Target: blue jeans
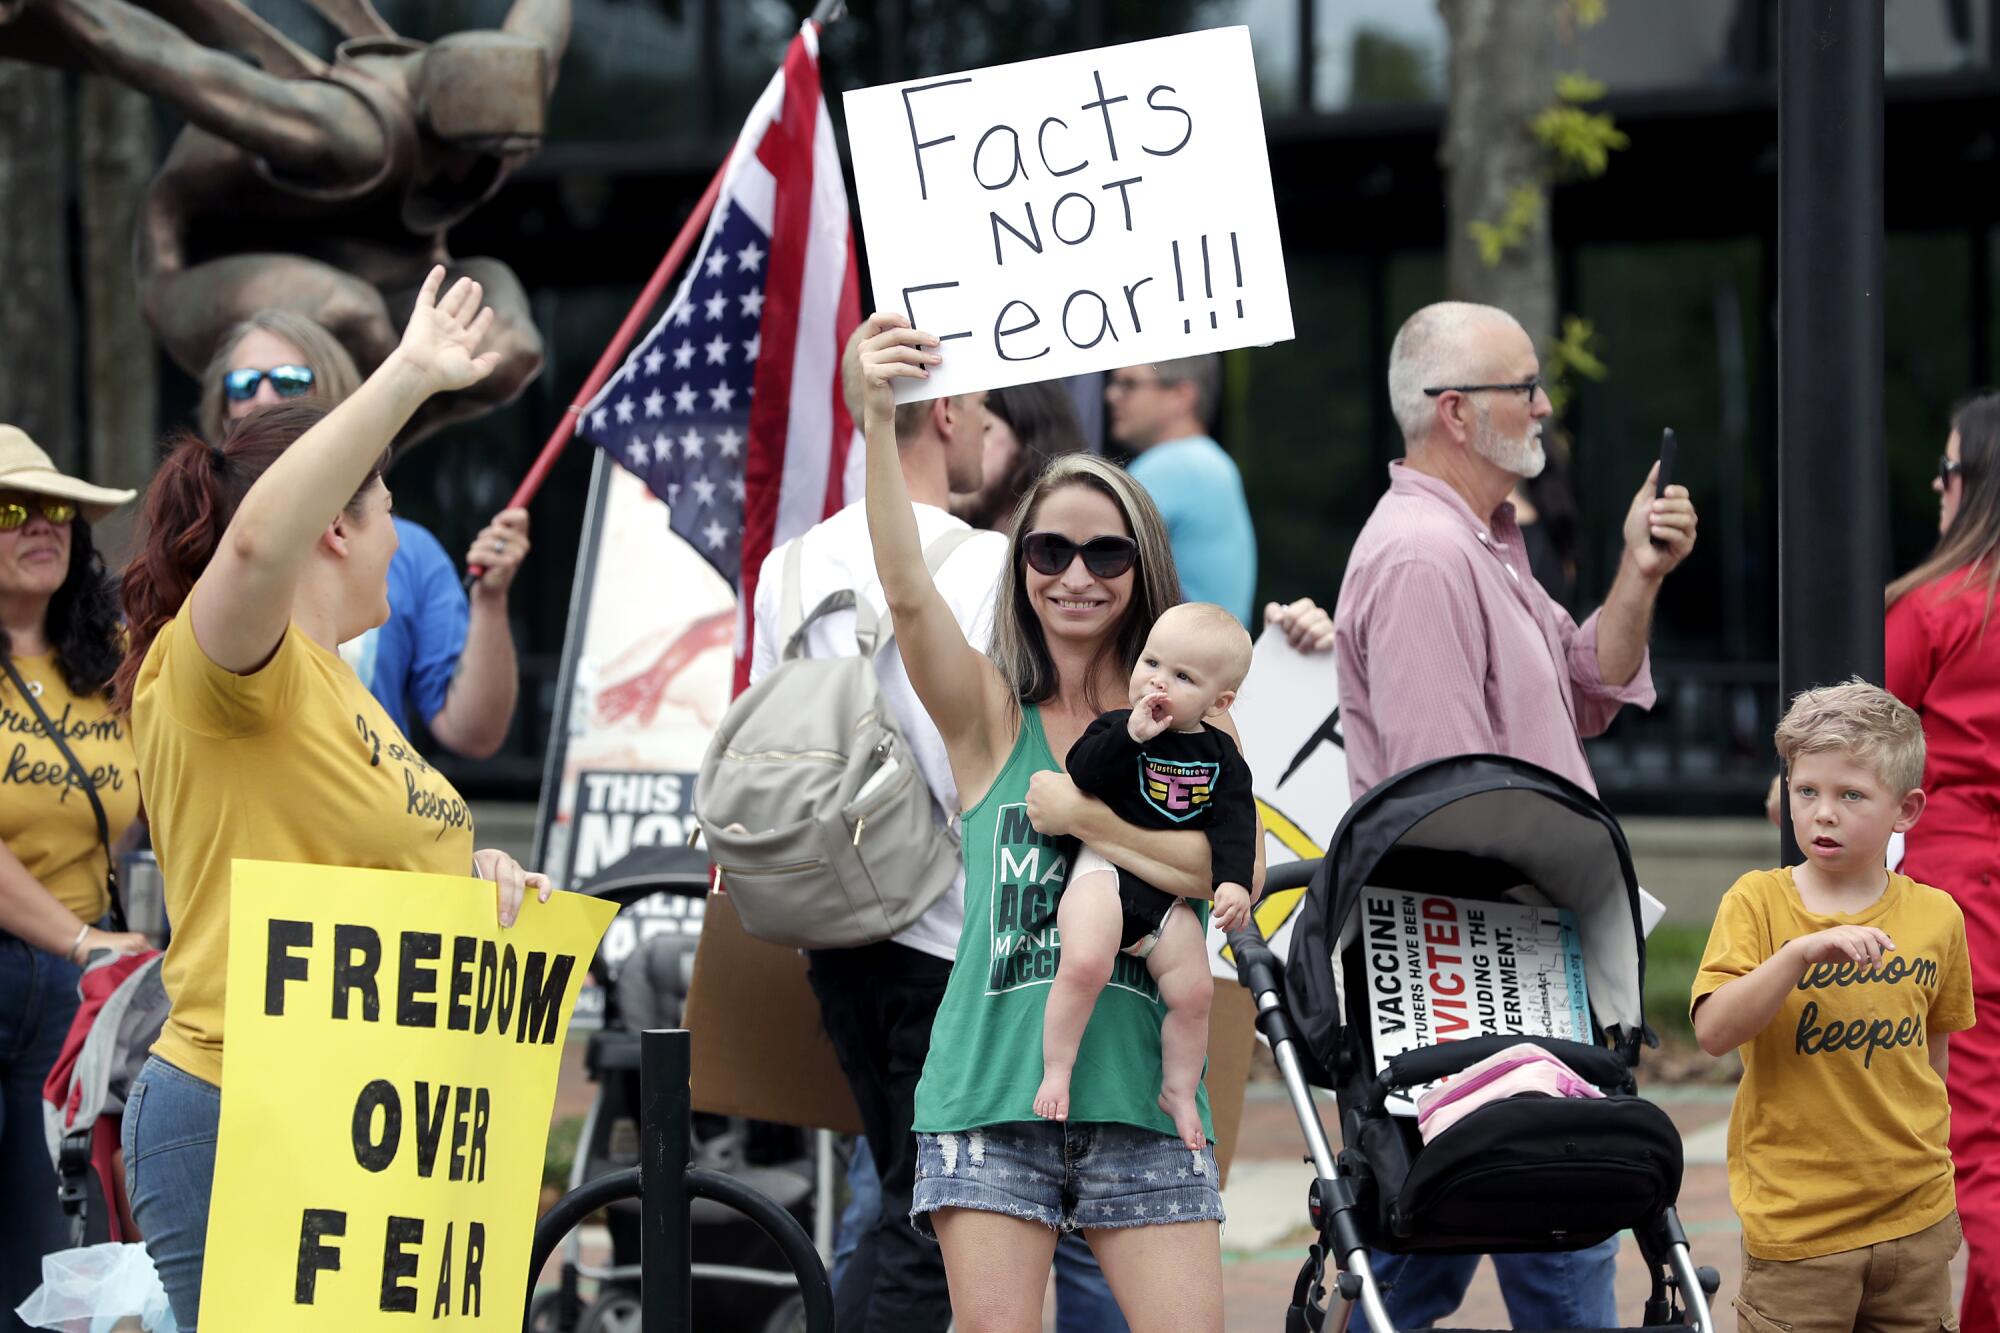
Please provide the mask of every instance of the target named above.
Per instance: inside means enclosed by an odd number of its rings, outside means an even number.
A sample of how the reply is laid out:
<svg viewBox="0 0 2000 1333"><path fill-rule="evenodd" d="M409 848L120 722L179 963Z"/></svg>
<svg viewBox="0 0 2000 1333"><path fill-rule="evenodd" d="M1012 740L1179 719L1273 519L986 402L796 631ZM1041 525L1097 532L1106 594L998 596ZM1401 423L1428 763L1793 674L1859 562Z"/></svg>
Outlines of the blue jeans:
<svg viewBox="0 0 2000 1333"><path fill-rule="evenodd" d="M1056 1289L1057 1333L1130 1333L1099 1266L1082 1235L1069 1233L1060 1237L1053 1260ZM866 1138L859 1138L847 1172L851 1198L841 1217L834 1248L834 1285L862 1234L872 1226L881 1209L881 1191Z"/></svg>
<svg viewBox="0 0 2000 1333"><path fill-rule="evenodd" d="M1495 1254L1493 1260L1513 1328L1618 1328L1613 1286L1619 1238L1615 1236L1600 1244L1570 1253ZM1399 1329L1428 1328L1458 1310L1478 1265L1478 1255L1392 1255L1372 1250L1370 1259L1384 1294L1387 1313ZM1357 1305L1349 1326L1351 1333L1368 1333L1369 1324Z"/></svg>
<svg viewBox="0 0 2000 1333"><path fill-rule="evenodd" d="M127 1190L136 1222L167 1293L180 1333L196 1333L220 1108L220 1089L154 1056L148 1059L128 1096L122 1135Z"/></svg>
<svg viewBox="0 0 2000 1333"><path fill-rule="evenodd" d="M41 1284L41 1256L71 1246L70 1229L57 1197L57 1177L46 1145L41 1088L58 1057L79 1004L80 968L0 931L0 1330L27 1329L12 1310Z"/></svg>

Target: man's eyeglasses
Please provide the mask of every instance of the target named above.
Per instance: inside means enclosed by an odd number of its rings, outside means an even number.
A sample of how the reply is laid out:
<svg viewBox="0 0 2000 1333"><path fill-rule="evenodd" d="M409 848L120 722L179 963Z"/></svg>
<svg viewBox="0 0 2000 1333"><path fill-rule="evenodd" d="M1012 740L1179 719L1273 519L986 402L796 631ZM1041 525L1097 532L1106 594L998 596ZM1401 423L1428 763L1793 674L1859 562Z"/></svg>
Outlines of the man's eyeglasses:
<svg viewBox="0 0 2000 1333"><path fill-rule="evenodd" d="M1436 386L1423 389L1425 395L1435 398L1447 392L1465 393L1510 391L1523 393L1531 406L1539 392L1545 392L1545 388L1538 376L1519 382Z"/></svg>
<svg viewBox="0 0 2000 1333"><path fill-rule="evenodd" d="M1937 478L1940 486L1948 486L1953 475L1961 474L1963 470L1963 462L1944 455L1938 459Z"/></svg>
<svg viewBox="0 0 2000 1333"><path fill-rule="evenodd" d="M268 378L279 398L292 399L306 395L313 387L315 376L312 368L299 365L282 365L268 369L241 368L228 371L223 378L223 390L230 402L246 402L256 395L262 382Z"/></svg>
<svg viewBox="0 0 2000 1333"><path fill-rule="evenodd" d="M1080 544L1058 533L1037 531L1024 535L1021 545L1025 561L1041 574L1051 576L1064 573L1080 553L1089 574L1101 579L1116 578L1131 569L1139 558L1136 543L1130 538L1114 535L1099 536Z"/></svg>
<svg viewBox="0 0 2000 1333"><path fill-rule="evenodd" d="M1145 388L1159 386L1167 382L1158 377L1122 377L1114 375L1107 380L1106 389L1108 394L1121 395Z"/></svg>
<svg viewBox="0 0 2000 1333"><path fill-rule="evenodd" d="M78 511L74 502L45 496L19 496L0 500L0 532L10 532L18 530L28 522L33 512L38 511L50 522L59 525L69 523Z"/></svg>

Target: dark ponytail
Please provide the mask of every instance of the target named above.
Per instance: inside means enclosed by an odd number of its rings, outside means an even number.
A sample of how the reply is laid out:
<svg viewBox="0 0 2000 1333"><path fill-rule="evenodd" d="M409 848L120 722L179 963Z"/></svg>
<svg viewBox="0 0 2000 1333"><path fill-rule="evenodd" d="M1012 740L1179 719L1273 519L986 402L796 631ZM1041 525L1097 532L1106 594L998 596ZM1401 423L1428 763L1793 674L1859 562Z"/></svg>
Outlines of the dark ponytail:
<svg viewBox="0 0 2000 1333"><path fill-rule="evenodd" d="M137 550L123 574L121 596L130 642L112 684L117 707L129 711L137 674L156 636L181 610L194 585L209 564L245 495L290 445L327 414L322 406L298 404L268 407L231 421L220 443L211 446L189 432L172 439L145 496L138 527ZM383 466L379 461L357 491L355 500L381 477Z"/></svg>

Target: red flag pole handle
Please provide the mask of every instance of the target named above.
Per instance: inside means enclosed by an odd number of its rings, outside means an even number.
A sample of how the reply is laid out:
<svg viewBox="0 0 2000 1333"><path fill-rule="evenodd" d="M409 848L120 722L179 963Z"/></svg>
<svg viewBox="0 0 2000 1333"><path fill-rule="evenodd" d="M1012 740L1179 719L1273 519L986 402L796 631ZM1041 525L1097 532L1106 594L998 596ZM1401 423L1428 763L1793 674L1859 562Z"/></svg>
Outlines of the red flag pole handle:
<svg viewBox="0 0 2000 1333"><path fill-rule="evenodd" d="M621 363L648 316L701 233L716 202L728 161L726 157L648 282L542 448L536 460L507 503L509 508L523 507L532 500L567 443L574 436L584 406L590 402ZM468 590L486 571L483 566L471 565L465 581Z"/></svg>

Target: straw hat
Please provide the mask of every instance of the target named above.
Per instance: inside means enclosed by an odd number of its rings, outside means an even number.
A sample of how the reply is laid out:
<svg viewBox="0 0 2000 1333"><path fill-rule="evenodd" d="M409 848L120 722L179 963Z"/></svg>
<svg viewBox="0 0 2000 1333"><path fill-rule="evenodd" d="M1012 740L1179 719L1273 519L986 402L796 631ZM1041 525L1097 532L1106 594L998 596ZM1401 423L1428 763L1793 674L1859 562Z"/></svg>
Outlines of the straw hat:
<svg viewBox="0 0 2000 1333"><path fill-rule="evenodd" d="M56 471L49 455L19 428L0 423L0 490L14 490L75 501L86 520L94 523L119 506L132 500L137 492L95 486Z"/></svg>

